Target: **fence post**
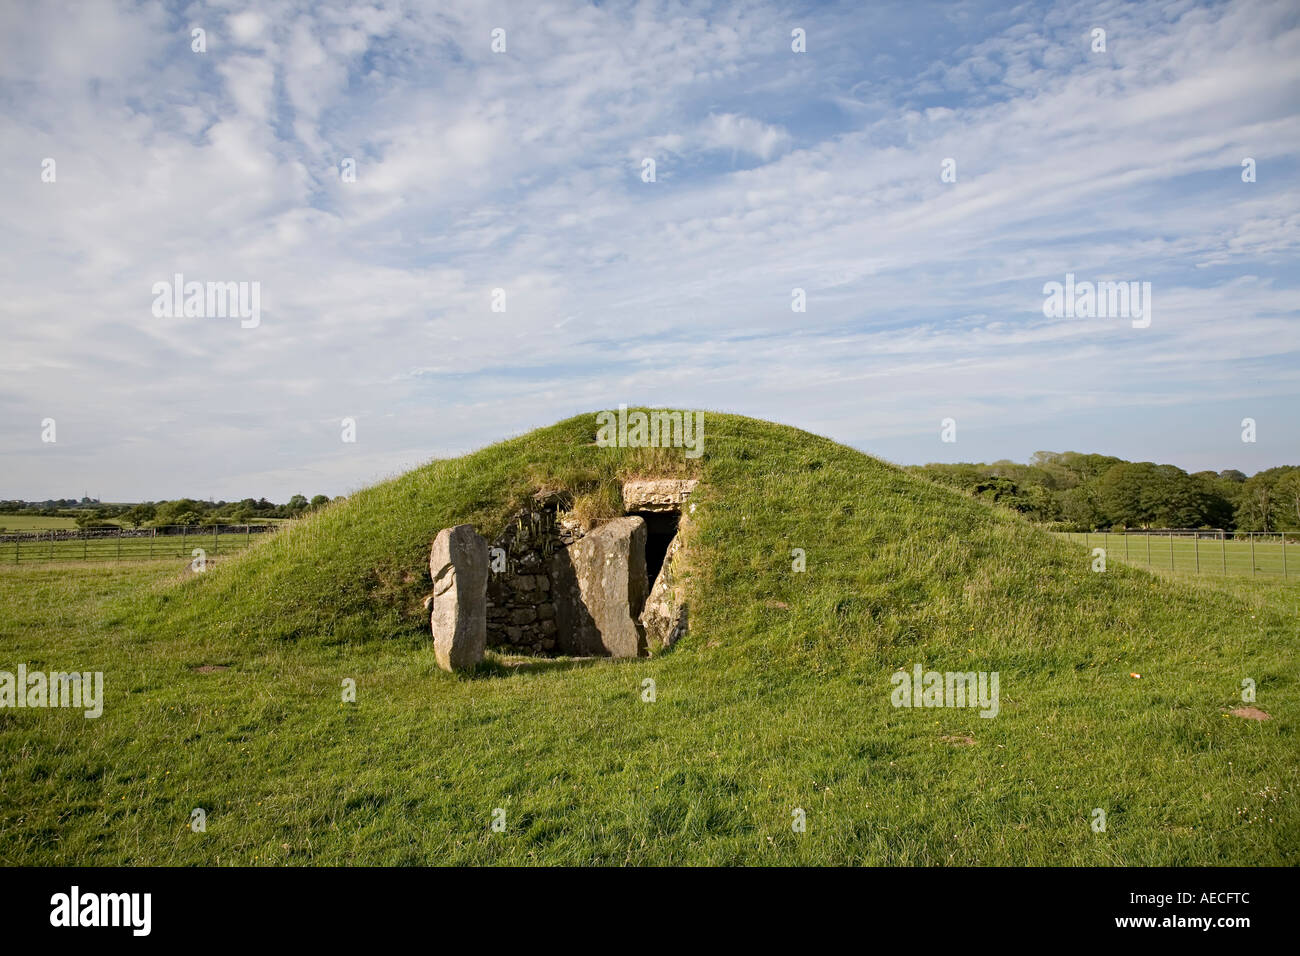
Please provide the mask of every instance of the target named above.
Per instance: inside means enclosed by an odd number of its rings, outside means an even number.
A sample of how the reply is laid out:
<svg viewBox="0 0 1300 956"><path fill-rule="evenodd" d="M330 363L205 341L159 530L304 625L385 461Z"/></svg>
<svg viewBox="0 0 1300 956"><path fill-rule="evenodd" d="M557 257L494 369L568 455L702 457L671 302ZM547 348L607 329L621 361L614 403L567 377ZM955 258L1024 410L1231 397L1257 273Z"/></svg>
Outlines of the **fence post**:
<svg viewBox="0 0 1300 956"><path fill-rule="evenodd" d="M182 524L182 547L181 549L183 557L187 556L186 549L187 526Z"/></svg>
<svg viewBox="0 0 1300 956"><path fill-rule="evenodd" d="M1222 555L1222 572L1224 577L1226 577L1226 531L1221 530L1220 535Z"/></svg>
<svg viewBox="0 0 1300 956"><path fill-rule="evenodd" d="M1255 554L1255 533L1250 531L1251 558L1252 570L1252 577L1256 577Z"/></svg>
<svg viewBox="0 0 1300 956"><path fill-rule="evenodd" d="M216 555L218 550L218 535L219 525L215 524L213 526L213 554Z"/></svg>

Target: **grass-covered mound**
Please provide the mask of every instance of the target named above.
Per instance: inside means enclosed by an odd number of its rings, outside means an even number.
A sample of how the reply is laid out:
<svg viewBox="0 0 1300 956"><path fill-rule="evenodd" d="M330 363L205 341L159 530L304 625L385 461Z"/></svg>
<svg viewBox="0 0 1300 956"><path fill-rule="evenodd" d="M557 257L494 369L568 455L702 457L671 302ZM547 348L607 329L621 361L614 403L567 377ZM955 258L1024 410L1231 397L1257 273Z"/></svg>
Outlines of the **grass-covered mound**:
<svg viewBox="0 0 1300 956"><path fill-rule="evenodd" d="M0 862L79 863L1102 863L1298 863L1295 610L1290 592L1196 586L1118 565L1094 574L1089 553L1006 514L822 438L761 421L705 414L705 455L594 447L591 414L450 461L436 462L336 504L197 577L169 565L110 567L71 581L65 566L0 570L0 626L12 666L105 671L105 716L89 721L59 710L0 713ZM469 521L491 537L536 489L566 489L590 518L618 513L621 478L689 474L700 478L689 537L691 632L671 651L645 661L543 661L521 668L495 657L472 679L439 672L418 602L428 588L427 548L438 528ZM927 670L1000 672L1000 715L983 720L974 709L894 709L889 675L919 663ZM1254 679L1266 723L1232 717L1244 678ZM192 808L207 810L207 832L187 828ZM793 572L791 549L806 550L807 571ZM806 811L807 833L791 830L794 809ZM341 702L342 683L356 681L357 702ZM1091 829L1095 807L1107 813L1105 833ZM492 831L494 809L505 809L506 831Z"/></svg>

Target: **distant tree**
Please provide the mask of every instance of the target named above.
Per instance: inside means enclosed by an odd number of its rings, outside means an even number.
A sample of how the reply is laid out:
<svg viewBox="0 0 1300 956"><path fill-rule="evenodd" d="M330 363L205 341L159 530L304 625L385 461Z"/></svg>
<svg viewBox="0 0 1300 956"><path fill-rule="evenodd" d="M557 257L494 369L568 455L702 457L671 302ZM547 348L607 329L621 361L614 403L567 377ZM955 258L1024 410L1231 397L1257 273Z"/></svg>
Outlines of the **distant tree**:
<svg viewBox="0 0 1300 956"><path fill-rule="evenodd" d="M314 511L329 503L330 500L328 496L318 494L312 498L309 504L310 509Z"/></svg>
<svg viewBox="0 0 1300 956"><path fill-rule="evenodd" d="M113 522L105 520L96 510L86 510L78 513L74 519L78 528L85 530L99 528L105 528L118 527Z"/></svg>
<svg viewBox="0 0 1300 956"><path fill-rule="evenodd" d="M1061 491L1077 486L1081 480L1078 474L1065 466L1063 453L1044 451L1037 451L1030 458L1029 465L1046 476L1045 486L1054 491Z"/></svg>
<svg viewBox="0 0 1300 956"><path fill-rule="evenodd" d="M1150 498L1148 506L1153 513L1156 524L1173 528L1195 528L1204 524L1205 503L1200 492L1200 485L1181 469L1171 465L1156 465L1156 471L1160 477L1160 483Z"/></svg>
<svg viewBox="0 0 1300 956"><path fill-rule="evenodd" d="M1300 468L1294 468L1280 477L1273 489L1277 504L1278 527L1289 529L1300 529Z"/></svg>
<svg viewBox="0 0 1300 956"><path fill-rule="evenodd" d="M1021 489L1021 504L1020 509L1029 519L1040 522L1051 522L1060 519L1060 507L1056 496L1048 487L1039 485L1031 485Z"/></svg>
<svg viewBox="0 0 1300 956"><path fill-rule="evenodd" d="M1087 485L1080 485L1063 491L1058 501L1062 520L1071 527L1082 529L1095 529L1103 523L1103 514L1096 501L1092 490Z"/></svg>
<svg viewBox="0 0 1300 956"><path fill-rule="evenodd" d="M1015 482L1008 478L1002 477L991 477L978 483L973 490L976 495L990 501L1002 503L1014 507L1019 498L1019 489Z"/></svg>
<svg viewBox="0 0 1300 956"><path fill-rule="evenodd" d="M157 506L154 522L157 526L199 523L207 509L207 504L203 502L185 498L162 502Z"/></svg>
<svg viewBox="0 0 1300 956"><path fill-rule="evenodd" d="M1201 527L1225 529L1233 526L1235 506L1236 485L1223 479L1211 471L1195 473L1189 477L1197 483L1203 503Z"/></svg>
<svg viewBox="0 0 1300 956"><path fill-rule="evenodd" d="M139 528L141 525L153 520L156 515L157 509L152 504L142 503L134 506L125 513L125 519L135 528Z"/></svg>
<svg viewBox="0 0 1300 956"><path fill-rule="evenodd" d="M297 517L304 513L307 508L309 503L305 496L296 493L285 506L284 510L287 517Z"/></svg>
<svg viewBox="0 0 1300 956"><path fill-rule="evenodd" d="M1097 478L1114 465L1123 463L1123 460L1115 457L1096 454L1085 454L1074 452L1065 452L1060 457L1060 467L1077 478L1078 483L1083 483Z"/></svg>
<svg viewBox="0 0 1300 956"><path fill-rule="evenodd" d="M1270 531L1276 529L1277 498L1274 486L1293 469L1284 466L1265 470L1253 475L1243 483L1241 495L1238 501L1236 513L1236 521L1238 529L1252 531Z"/></svg>
<svg viewBox="0 0 1300 956"><path fill-rule="evenodd" d="M1289 497L1292 479L1285 477L1300 470L1290 465L1269 470L1249 480L1240 470L1204 471L1189 475L1178 467L1147 462L1130 462L1111 456L1065 452L1038 451L1026 465L1004 460L991 463L937 463L908 467L908 471L1011 508L1035 521L1056 523L1077 529L1123 526L1130 527L1237 528L1244 530L1295 526L1300 528L1300 500Z"/></svg>
<svg viewBox="0 0 1300 956"><path fill-rule="evenodd" d="M1122 525L1126 527L1149 526L1152 517L1143 502L1143 488L1156 478L1153 463L1124 463L1114 465L1096 479L1092 486L1101 522L1108 525Z"/></svg>

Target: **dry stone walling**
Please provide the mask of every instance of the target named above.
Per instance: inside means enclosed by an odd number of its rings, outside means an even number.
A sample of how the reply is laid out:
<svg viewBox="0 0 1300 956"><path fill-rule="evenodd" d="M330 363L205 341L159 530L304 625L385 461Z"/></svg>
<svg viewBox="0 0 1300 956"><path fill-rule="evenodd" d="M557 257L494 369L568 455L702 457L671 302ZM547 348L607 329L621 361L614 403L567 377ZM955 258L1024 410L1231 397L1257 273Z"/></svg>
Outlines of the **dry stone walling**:
<svg viewBox="0 0 1300 956"><path fill-rule="evenodd" d="M585 530L561 512L562 496L538 495L532 507L519 513L491 546L467 525L441 531L435 540L429 568L435 582L431 620L439 664L450 671L471 668L482 660L485 644L508 651L630 657L671 645L687 631L687 607L681 579L684 561L679 530L688 521L686 503L697 482L663 479L626 482L623 491L626 515Z"/></svg>

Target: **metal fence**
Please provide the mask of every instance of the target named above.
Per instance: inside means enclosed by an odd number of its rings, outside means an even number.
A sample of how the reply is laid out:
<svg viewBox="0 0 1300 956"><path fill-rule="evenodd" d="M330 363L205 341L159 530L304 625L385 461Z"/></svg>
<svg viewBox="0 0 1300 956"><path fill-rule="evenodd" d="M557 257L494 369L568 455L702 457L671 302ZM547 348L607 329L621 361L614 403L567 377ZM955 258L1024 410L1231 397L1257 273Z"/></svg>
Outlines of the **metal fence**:
<svg viewBox="0 0 1300 956"><path fill-rule="evenodd" d="M191 525L133 529L121 528L69 529L0 533L0 559L7 563L84 560L124 560L136 558L192 557L194 549L201 548L208 557L239 551L251 544L254 538L277 530L278 525Z"/></svg>
<svg viewBox="0 0 1300 956"><path fill-rule="evenodd" d="M1300 559L1300 532L1236 532L1219 530L1152 529L1139 531L1097 532L1064 532L1064 536L1090 549L1103 547L1107 558L1155 568L1200 574L1241 575L1289 580L1289 565Z"/></svg>

